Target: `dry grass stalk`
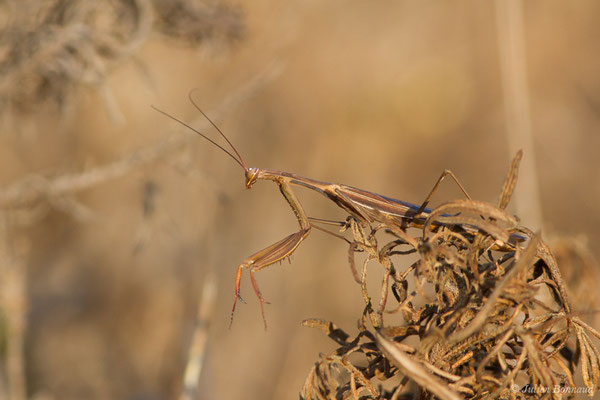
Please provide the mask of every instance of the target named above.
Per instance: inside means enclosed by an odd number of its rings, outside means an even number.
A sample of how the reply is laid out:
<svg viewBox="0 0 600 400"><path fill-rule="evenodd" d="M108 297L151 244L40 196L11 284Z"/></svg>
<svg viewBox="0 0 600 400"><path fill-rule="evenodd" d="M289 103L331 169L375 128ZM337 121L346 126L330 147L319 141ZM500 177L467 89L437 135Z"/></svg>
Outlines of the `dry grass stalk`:
<svg viewBox="0 0 600 400"><path fill-rule="evenodd" d="M192 400L198 397L199 387L201 373L205 360L206 352L208 341L210 324L211 322L216 300L217 285L216 278L213 274L209 274L204 280L202 291L198 305L194 331L191 342L189 347L188 358L184 374L184 383L182 392L179 398L181 400Z"/></svg>
<svg viewBox="0 0 600 400"><path fill-rule="evenodd" d="M456 201L442 205L432 212L423 229L415 234L401 229L387 229L388 236L384 242L377 226L358 226L350 220L348 224L354 239L350 247L350 265L360 285L365 305L358 335L354 339L330 322L308 319L303 325L320 328L341 346L335 352L321 357L309 374L301 393L303 399L499 399L518 398L522 391L536 390L537 398L565 398L562 393L577 391L592 396L598 386L600 358L591 336L600 337L597 331L585 323L574 313L554 257L540 235L518 225L518 221L504 211L515 185L521 152L512 163L503 187L498 206L470 200ZM367 288L368 268L373 261L385 270L379 294L370 294ZM357 271L353 253L361 251L367 254L361 271ZM407 254L418 254L419 260L399 268ZM397 305L387 308L390 287ZM431 231L432 221L443 222L443 227ZM583 388L575 385L577 375L583 382ZM556 388L562 388L562 392L552 392ZM455 228L468 225L468 229Z"/></svg>
<svg viewBox="0 0 600 400"><path fill-rule="evenodd" d="M0 270L2 277L0 284L0 309L2 313L2 325L0 329L0 336L6 345L6 352L2 368L3 376L2 380L7 379L0 386L0 398L6 398L18 400L26 399L26 386L24 356L25 335L27 328L27 321L26 314L28 302L26 291L26 267L23 261L27 250L11 239L9 214L0 209Z"/></svg>

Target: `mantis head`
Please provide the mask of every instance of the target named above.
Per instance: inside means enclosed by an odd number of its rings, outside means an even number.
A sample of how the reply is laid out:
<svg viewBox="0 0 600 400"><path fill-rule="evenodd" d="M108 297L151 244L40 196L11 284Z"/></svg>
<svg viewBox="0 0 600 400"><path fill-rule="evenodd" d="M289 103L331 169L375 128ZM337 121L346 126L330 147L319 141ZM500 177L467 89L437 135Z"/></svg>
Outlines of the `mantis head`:
<svg viewBox="0 0 600 400"><path fill-rule="evenodd" d="M257 181L259 173L259 169L251 167L251 168L246 169L245 175L246 183L246 188L249 189L251 188L253 184Z"/></svg>

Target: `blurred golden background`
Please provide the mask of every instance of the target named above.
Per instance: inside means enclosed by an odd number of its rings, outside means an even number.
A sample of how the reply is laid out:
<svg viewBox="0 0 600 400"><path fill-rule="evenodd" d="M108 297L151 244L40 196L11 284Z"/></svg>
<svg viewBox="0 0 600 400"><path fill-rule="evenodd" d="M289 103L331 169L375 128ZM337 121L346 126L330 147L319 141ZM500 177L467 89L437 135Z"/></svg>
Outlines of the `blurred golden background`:
<svg viewBox="0 0 600 400"><path fill-rule="evenodd" d="M513 153L524 147L522 178L516 190L521 196L512 209L528 227L542 228L547 239L568 238L584 250L591 269L599 252L600 226L600 134L600 3L593 1L420 2L304 1L207 2L202 1L44 2L7 1L0 5L1 43L0 217L2 285L2 365L0 396L11 399L165 399L184 397L183 380L200 304L204 323L195 345L204 350L196 399L294 399L319 352L331 351L335 345L319 331L299 327L304 318L325 318L353 333L362 305L347 264L347 244L315 230L288 262L265 269L256 276L268 304L266 333L247 274L243 277L242 294L249 304L239 304L232 327L228 329L236 267L245 257L297 230L297 222L275 185L261 182L247 192L241 169L217 148L150 108L151 103L218 138L187 99L191 89L196 102L221 126L250 166L283 170L321 180L344 183L420 205L443 169L452 169L474 199L495 202ZM298 193L309 216L343 220L344 214L326 199L299 188ZM435 204L462 196L455 184L444 183L433 199ZM570 272L576 293L580 275Z"/></svg>

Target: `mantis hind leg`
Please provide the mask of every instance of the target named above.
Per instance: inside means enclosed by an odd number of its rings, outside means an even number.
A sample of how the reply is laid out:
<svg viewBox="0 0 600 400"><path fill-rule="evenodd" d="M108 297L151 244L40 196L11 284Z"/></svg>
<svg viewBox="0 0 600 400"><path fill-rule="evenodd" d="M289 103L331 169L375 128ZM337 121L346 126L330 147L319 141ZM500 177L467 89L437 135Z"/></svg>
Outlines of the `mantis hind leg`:
<svg viewBox="0 0 600 400"><path fill-rule="evenodd" d="M415 215L416 216L422 213L430 202L433 195L438 188L441 183L446 177L446 176L450 176L454 181L466 197L467 199L471 200L471 198L456 176L454 174L452 171L446 169L442 173L436 182L428 195L424 201L419 208Z"/></svg>

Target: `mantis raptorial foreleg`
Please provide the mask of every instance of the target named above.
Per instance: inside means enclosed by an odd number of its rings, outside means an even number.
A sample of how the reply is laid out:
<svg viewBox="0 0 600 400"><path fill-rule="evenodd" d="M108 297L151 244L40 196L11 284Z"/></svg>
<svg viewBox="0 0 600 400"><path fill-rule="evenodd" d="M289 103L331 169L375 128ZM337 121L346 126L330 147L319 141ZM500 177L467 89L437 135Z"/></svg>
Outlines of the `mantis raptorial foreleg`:
<svg viewBox="0 0 600 400"><path fill-rule="evenodd" d="M258 287L254 274L255 272L284 259L292 254L301 242L307 237L310 232L311 226L308 218L304 210L288 182L283 178L277 181L282 194L292 209L300 225L300 230L292 234L256 253L246 259L239 265L236 277L235 286L235 297L231 314L230 326L233 321L233 317L238 298L241 299L240 292L241 277L243 269L250 269L250 277L252 285L256 295L259 300L264 324L266 329L267 325L264 310L264 305L265 301Z"/></svg>

